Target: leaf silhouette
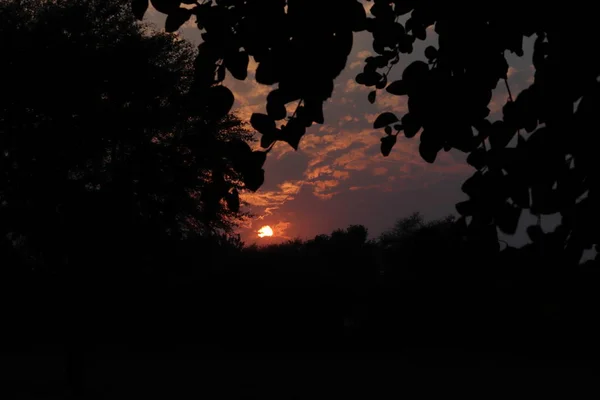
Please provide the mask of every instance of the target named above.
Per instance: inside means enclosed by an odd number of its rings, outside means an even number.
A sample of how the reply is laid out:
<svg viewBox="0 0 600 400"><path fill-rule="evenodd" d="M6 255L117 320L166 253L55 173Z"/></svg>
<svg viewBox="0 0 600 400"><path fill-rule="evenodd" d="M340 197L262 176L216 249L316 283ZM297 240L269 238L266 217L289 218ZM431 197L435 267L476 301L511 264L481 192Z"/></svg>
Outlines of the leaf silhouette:
<svg viewBox="0 0 600 400"><path fill-rule="evenodd" d="M390 135L382 138L381 139L381 152L384 157L387 157L390 153L397 140L397 139L396 135Z"/></svg>
<svg viewBox="0 0 600 400"><path fill-rule="evenodd" d="M406 81L411 83L423 80L429 72L429 68L427 64L423 61L417 60L407 66L403 72L402 76L402 80Z"/></svg>
<svg viewBox="0 0 600 400"><path fill-rule="evenodd" d="M262 168L266 160L267 154L266 152L257 150L251 152L250 157L252 164L258 167Z"/></svg>
<svg viewBox="0 0 600 400"><path fill-rule="evenodd" d="M368 97L368 101L372 104L376 101L376 96L377 92L375 91L373 91L369 93Z"/></svg>
<svg viewBox="0 0 600 400"><path fill-rule="evenodd" d="M137 20L143 20L145 14L149 6L149 0L132 0L132 11Z"/></svg>
<svg viewBox="0 0 600 400"><path fill-rule="evenodd" d="M407 90L407 86L405 82L402 80L397 80L393 82L386 88L387 92L391 94L399 96L408 94Z"/></svg>
<svg viewBox="0 0 600 400"><path fill-rule="evenodd" d="M237 189L232 189L234 190L230 192L226 195L225 199L228 207L231 211L235 212L239 212L240 206L240 204L239 193Z"/></svg>
<svg viewBox="0 0 600 400"><path fill-rule="evenodd" d="M496 219L496 223L498 227L502 232L510 235L515 234L517 229L522 209L507 203L504 203L501 207L498 214Z"/></svg>
<svg viewBox="0 0 600 400"><path fill-rule="evenodd" d="M424 53L426 58L430 61L432 61L436 59L438 54L438 50L434 47L432 46L428 46L425 50L425 52Z"/></svg>
<svg viewBox="0 0 600 400"><path fill-rule="evenodd" d="M180 1L178 0L151 0L151 3L154 8L159 12L165 14L169 14L174 11L178 9L179 9Z"/></svg>
<svg viewBox="0 0 600 400"><path fill-rule="evenodd" d="M396 15L401 16L407 14L413 10L414 8L415 2L413 1L395 1L394 4L394 11Z"/></svg>
<svg viewBox="0 0 600 400"><path fill-rule="evenodd" d="M414 137L418 133L421 128L421 126L414 115L410 113L406 113L402 118L402 123L404 130L405 137L410 138Z"/></svg>
<svg viewBox="0 0 600 400"><path fill-rule="evenodd" d="M277 139L276 135L268 133L264 134L263 134L260 141L260 144L262 148L267 148L273 144Z"/></svg>
<svg viewBox="0 0 600 400"><path fill-rule="evenodd" d="M378 129L394 123L399 121L397 117L394 114L390 112L386 112L379 115L374 122L374 126L373 124L374 129Z"/></svg>
<svg viewBox="0 0 600 400"><path fill-rule="evenodd" d="M279 80L276 73L273 63L269 58L264 58L259 64L256 70L255 77L256 81L261 84L268 85L272 85L276 84Z"/></svg>
<svg viewBox="0 0 600 400"><path fill-rule="evenodd" d="M366 12L363 6L360 2L356 1L352 1L351 8L351 13L352 29L354 32L358 32L362 31L366 29L367 21L367 17Z"/></svg>
<svg viewBox="0 0 600 400"><path fill-rule="evenodd" d="M165 31L171 33L176 31L184 24L188 21L192 14L192 11L187 9L181 8L177 8L177 9L169 13L166 20L165 25Z"/></svg>
<svg viewBox="0 0 600 400"><path fill-rule="evenodd" d="M229 53L225 56L224 61L225 66L234 77L239 80L245 80L248 74L247 69L248 69L249 59L248 53L245 50L240 52L233 52Z"/></svg>
<svg viewBox="0 0 600 400"><path fill-rule="evenodd" d="M455 205L455 207L458 213L463 216L470 216L474 214L475 210L475 206L472 200L465 200L467 201L460 202Z"/></svg>
<svg viewBox="0 0 600 400"><path fill-rule="evenodd" d="M431 143L421 141L419 148L419 152L421 156L426 162L430 163L434 163L438 152L441 148L438 148Z"/></svg>
<svg viewBox="0 0 600 400"><path fill-rule="evenodd" d="M486 157L487 153L485 149L483 148L479 148L472 152L471 152L467 158L467 163L469 164L478 170L483 168L486 164Z"/></svg>
<svg viewBox="0 0 600 400"><path fill-rule="evenodd" d="M269 116L261 113L254 113L251 117L250 122L253 128L259 132L263 134L271 134L275 131L276 127L275 121Z"/></svg>
<svg viewBox="0 0 600 400"><path fill-rule="evenodd" d="M282 139L295 149L293 150L298 150L299 143L302 137L306 133L306 128L298 118L294 118L288 122L289 123L282 128Z"/></svg>
<svg viewBox="0 0 600 400"><path fill-rule="evenodd" d="M208 96L209 100L208 104L209 116L214 119L220 119L227 115L230 111L233 106L235 99L233 94L230 89L221 85L217 85L219 86L214 86L209 89Z"/></svg>
<svg viewBox="0 0 600 400"><path fill-rule="evenodd" d="M261 169L249 169L243 174L245 187L252 192L256 192L263 184L265 179L264 174L265 173L264 169L260 168Z"/></svg>
<svg viewBox="0 0 600 400"><path fill-rule="evenodd" d="M277 121L285 119L287 115L287 111L285 106L283 103L272 100L267 102L267 107L266 105L267 113L271 118L272 118Z"/></svg>

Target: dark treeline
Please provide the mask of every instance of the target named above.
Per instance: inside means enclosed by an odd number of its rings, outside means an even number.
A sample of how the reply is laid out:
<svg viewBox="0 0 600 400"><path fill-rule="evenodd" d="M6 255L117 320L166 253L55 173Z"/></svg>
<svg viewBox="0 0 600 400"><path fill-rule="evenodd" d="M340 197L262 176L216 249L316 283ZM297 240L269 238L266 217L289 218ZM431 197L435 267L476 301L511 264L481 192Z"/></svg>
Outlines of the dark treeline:
<svg viewBox="0 0 600 400"><path fill-rule="evenodd" d="M411 138L424 126L434 135L420 150L430 162L442 148L462 148L472 152L468 161L479 170L462 188L472 198L457 208L461 216L428 221L418 213L400 219L380 237L370 240L366 228L358 224L307 240L295 240L263 247L245 246L234 232L239 222L250 217L238 195L244 190L257 191L264 181L263 163L275 140L284 140L295 148L311 123L323 123L321 105L329 97L328 82L338 75L351 48L352 31L370 30L380 39L390 32L367 20L362 5L352 1L351 25L336 22L334 35L323 27L303 39L310 44L326 33L331 41L319 46L319 55L342 59L328 63L323 80L295 80L296 66L279 77L268 52L292 42L300 54L309 50L288 39L284 24L274 29L286 40L257 28L256 36L244 35L244 23L227 32L225 15L238 22L251 7L237 13L236 2L195 2L152 1L158 11L169 14L167 31L174 31L201 8L216 15L197 22L211 32L198 50L175 34L159 32L135 20L145 13L147 1L101 1L0 0L0 287L2 294L3 349L18 354L32 348L59 348L64 365L64 386L73 397L88 398L93 390L87 385L93 364L110 351L121 354L174 353L181 357L249 352L302 353L334 353L335 357L376 352L385 358L407 353L414 363L434 360L444 351L455 351L454 365L489 360L508 363L590 360L600 357L595 320L598 304L598 258L583 262L580 255L598 245L593 213L589 219L598 182L590 167L589 147L579 145L568 158L534 132L538 121L555 130L552 117L525 115L523 98L514 100L507 123L487 124L485 109L472 115L482 133L473 139L441 141L435 113L418 112L430 98L417 93L433 93L427 63L416 64L389 92L401 96L408 90L418 106L400 121L389 112L378 119L377 128L386 128L381 152L389 154L401 129ZM256 80L266 84L283 83L268 99L267 114L255 114L249 124L261 133L263 151L254 150L254 132L231 111L234 96L222 83L226 73L245 80L249 53L260 62ZM388 82L376 69L396 64L400 53L408 53L436 17L419 8L410 34L402 28L375 47L386 55L368 60L360 83L382 89ZM536 215L564 212L562 224L552 232L543 232L540 224L528 228L530 243L515 249L498 240L498 230L514 234L522 209L530 206L530 198L546 205L531 208ZM522 182L502 180L526 164L527 154L501 151L518 131L520 148L548 155L561 168L537 169ZM373 9L383 27L412 10L412 2L379 2ZM438 83L456 76L444 70L457 61L449 53L429 49L431 71L439 69ZM594 81L575 118L579 128L590 121L598 84ZM490 79L473 80L477 108L502 72L495 71ZM282 130L273 124L287 116L284 105L298 99L298 110ZM576 87L582 90L596 70L591 65ZM520 160L520 165L505 164L504 156ZM286 17L305 6L296 1ZM563 65L558 61L546 70L548 74ZM323 11L332 14L337 6L326 6ZM558 181L543 172L560 174ZM491 151L484 142L491 134ZM288 29L301 29L296 20ZM503 191L512 187L519 195Z"/></svg>

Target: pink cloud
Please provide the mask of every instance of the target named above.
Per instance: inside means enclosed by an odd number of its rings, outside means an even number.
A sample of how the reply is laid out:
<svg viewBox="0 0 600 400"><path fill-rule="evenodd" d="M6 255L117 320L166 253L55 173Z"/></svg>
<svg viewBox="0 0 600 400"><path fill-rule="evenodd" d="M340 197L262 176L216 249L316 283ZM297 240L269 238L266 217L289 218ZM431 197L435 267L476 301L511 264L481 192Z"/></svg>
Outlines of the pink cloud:
<svg viewBox="0 0 600 400"><path fill-rule="evenodd" d="M388 171L388 169L384 167L377 167L373 169L373 175L376 176L385 175Z"/></svg>

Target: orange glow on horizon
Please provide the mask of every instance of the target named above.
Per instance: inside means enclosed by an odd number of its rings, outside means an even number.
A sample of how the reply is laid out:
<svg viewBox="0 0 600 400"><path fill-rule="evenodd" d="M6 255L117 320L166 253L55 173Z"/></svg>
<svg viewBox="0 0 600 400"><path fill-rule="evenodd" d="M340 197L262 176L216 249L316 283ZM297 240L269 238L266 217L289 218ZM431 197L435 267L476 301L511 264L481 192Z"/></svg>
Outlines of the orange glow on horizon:
<svg viewBox="0 0 600 400"><path fill-rule="evenodd" d="M268 226L264 226L258 230L258 235L260 238L269 237L273 236L273 231L271 227L267 225Z"/></svg>

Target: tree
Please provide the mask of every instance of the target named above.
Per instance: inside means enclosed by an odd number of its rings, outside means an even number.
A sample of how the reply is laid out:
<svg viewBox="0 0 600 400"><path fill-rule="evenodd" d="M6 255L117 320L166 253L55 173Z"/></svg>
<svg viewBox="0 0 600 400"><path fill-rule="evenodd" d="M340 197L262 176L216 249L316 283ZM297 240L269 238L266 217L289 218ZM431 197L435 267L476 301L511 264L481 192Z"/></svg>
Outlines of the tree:
<svg viewBox="0 0 600 400"><path fill-rule="evenodd" d="M17 252L21 261L50 271L75 270L82 266L133 265L155 263L169 255L178 241L217 234L231 234L237 220L242 217L238 192L243 189L240 174L233 169L229 149L246 146L252 135L238 118L231 114L209 121L189 103L195 53L189 43L168 34L152 33L136 22L126 5L118 1L52 2L30 0L23 2L0 2L0 36L5 37L1 50L4 61L0 65L3 92L0 98L0 152L2 164L0 182L0 232L8 247Z"/></svg>
<svg viewBox="0 0 600 400"><path fill-rule="evenodd" d="M267 115L253 114L252 126L262 134L261 144L268 150L276 140L286 141L296 149L307 127L314 123L323 123L322 104L332 93L334 79L345 66L352 43L352 32L367 30L372 36L376 56L368 57L363 72L356 76L357 83L408 98L409 112L400 117L392 112L382 113L373 124L376 129L385 128L381 149L384 156L390 154L400 132L410 139L420 133L420 154L425 161L434 162L439 151L455 149L469 154L468 163L478 170L462 187L471 199L457 205L461 224L468 225L473 234L497 239L497 228L506 233L515 233L523 208L539 216L561 212L564 249L568 264L578 264L584 250L599 244L597 225L600 220L598 208L598 175L595 171L593 135L587 133L596 123L595 114L600 98L600 64L593 50L596 36L592 6L578 3L570 5L556 3L524 5L513 1L472 5L467 12L454 4L423 1L375 0L368 19L361 3L353 0L327 1L208 1L201 4L176 0L151 0L152 5L160 12L167 14L167 30L176 29L193 16L203 34L196 71L196 84L207 88L223 80L225 69L238 79L245 79L248 56L252 56L258 63L256 79L259 83L278 86L267 97ZM499 84L507 84L508 65L504 54L508 51L523 57L523 38L536 36L533 59L535 81L515 99L511 93L503 109L503 119L492 123L488 118L492 90ZM403 72L401 81L387 82L388 74L403 54L412 53L415 41L424 40L432 26L439 37L439 46L426 48L423 55L427 61L414 61ZM148 0L132 0L133 11L140 19L148 6ZM284 104L298 102L296 112L288 118ZM274 121L287 119L279 130ZM375 92L369 95L369 100L376 101Z"/></svg>

